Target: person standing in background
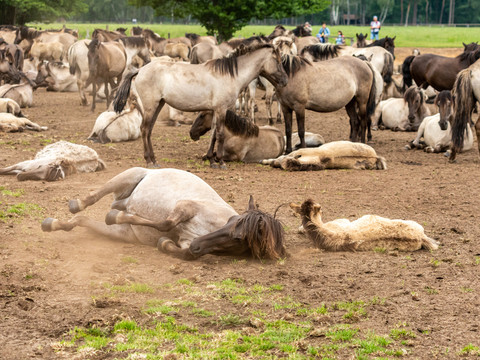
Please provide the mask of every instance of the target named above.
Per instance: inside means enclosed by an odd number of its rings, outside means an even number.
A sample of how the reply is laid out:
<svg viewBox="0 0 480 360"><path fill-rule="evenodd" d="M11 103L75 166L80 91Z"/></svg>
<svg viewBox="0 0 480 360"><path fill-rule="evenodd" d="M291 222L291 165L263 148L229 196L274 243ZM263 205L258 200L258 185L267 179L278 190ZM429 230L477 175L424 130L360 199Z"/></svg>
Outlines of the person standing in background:
<svg viewBox="0 0 480 360"><path fill-rule="evenodd" d="M330 35L330 30L326 27L326 23L324 21L321 28L316 36L322 44L328 42L328 38Z"/></svg>
<svg viewBox="0 0 480 360"><path fill-rule="evenodd" d="M374 15L373 20L371 23L371 40L379 40L379 31L381 27L381 23L378 21L378 17Z"/></svg>

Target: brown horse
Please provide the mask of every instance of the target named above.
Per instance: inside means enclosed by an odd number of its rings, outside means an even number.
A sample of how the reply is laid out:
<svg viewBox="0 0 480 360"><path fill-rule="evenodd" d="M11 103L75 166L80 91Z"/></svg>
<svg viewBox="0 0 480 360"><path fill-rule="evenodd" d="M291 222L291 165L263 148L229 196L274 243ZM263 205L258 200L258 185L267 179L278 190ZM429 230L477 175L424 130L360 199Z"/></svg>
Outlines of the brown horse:
<svg viewBox="0 0 480 360"><path fill-rule="evenodd" d="M370 117L374 110L376 93L375 76L370 64L354 57L341 57L319 62L310 62L302 57L294 56L283 56L283 66L289 77L288 85L283 88L277 88L277 96L281 104L285 120L285 132L287 137L286 154L290 153L292 149L291 135L292 131L292 114L295 110L297 121L298 131L301 141L301 148L306 147L304 138L305 128L305 110L312 110L318 112L331 112L345 107L350 118L350 141L366 141L366 132Z"/></svg>
<svg viewBox="0 0 480 360"><path fill-rule="evenodd" d="M369 47L378 46L382 47L386 50L390 52L395 57L394 52L395 46L394 41L396 38L396 36L392 38L387 36L386 37L378 40L376 40L371 43L366 45L365 47Z"/></svg>
<svg viewBox="0 0 480 360"><path fill-rule="evenodd" d="M14 82L19 82L21 78L21 75L18 69L10 62L11 58L11 57L7 55L7 50L0 50L0 79L3 78L7 78L13 81Z"/></svg>
<svg viewBox="0 0 480 360"><path fill-rule="evenodd" d="M125 33L120 31L112 31L101 29L95 29L93 33L92 34L92 40L96 39L101 42L103 42L114 41L123 37L127 37Z"/></svg>
<svg viewBox="0 0 480 360"><path fill-rule="evenodd" d="M367 46L367 34L359 33L361 34L356 33L356 39L357 39L356 43L356 47L359 48L363 48Z"/></svg>
<svg viewBox="0 0 480 360"><path fill-rule="evenodd" d="M431 54L423 54L413 57L407 57L404 62L411 62L410 66L405 68L404 73L404 82L408 87L411 82L410 75L418 86L426 89L429 85L438 91L447 90L452 90L457 75L461 70L465 69L477 61L480 57L480 46L474 42L470 44L464 44L464 52L456 57L452 58Z"/></svg>
<svg viewBox="0 0 480 360"><path fill-rule="evenodd" d="M107 109L110 103L108 85L112 86L112 89L117 87L116 78L119 83L126 66L127 56L123 45L117 42L109 42L101 43L96 38L87 45L88 51L89 80L92 84L92 111L95 110L97 85L101 80L104 84L105 88L105 94L107 102Z"/></svg>
<svg viewBox="0 0 480 360"><path fill-rule="evenodd" d="M264 159L275 158L283 153L285 145L283 135L279 130L274 127L268 126L258 126L252 122L235 114L233 111L227 110L225 121L224 161L258 162ZM213 119L213 112L202 112L195 120L190 130L190 136L193 140L197 140L211 128Z"/></svg>
<svg viewBox="0 0 480 360"><path fill-rule="evenodd" d="M158 115L165 103L181 111L195 111L214 110L213 130L215 129L207 155L212 167L217 167L213 153L217 137L218 137L217 155L221 168L226 168L223 158L224 130L224 122L226 111L233 108L240 92L254 79L260 75L264 76L275 85L284 87L288 80L287 76L281 64L280 54L269 44L263 44L252 47L239 47L234 53L227 57L208 61L204 64L170 63L156 61L146 65L136 72L128 74L123 81L115 98L114 105L115 111L121 112L129 98L136 98L141 105L144 117L141 129L144 148L144 157L148 166L157 165L151 140L151 134Z"/></svg>

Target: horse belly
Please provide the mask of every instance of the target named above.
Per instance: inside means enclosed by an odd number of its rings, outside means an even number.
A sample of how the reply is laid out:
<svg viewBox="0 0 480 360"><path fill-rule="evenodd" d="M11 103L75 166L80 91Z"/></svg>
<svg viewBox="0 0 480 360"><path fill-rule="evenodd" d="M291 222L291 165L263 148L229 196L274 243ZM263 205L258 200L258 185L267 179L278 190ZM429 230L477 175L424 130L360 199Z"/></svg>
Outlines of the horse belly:
<svg viewBox="0 0 480 360"><path fill-rule="evenodd" d="M308 100L306 104L306 109L312 110L318 112L332 112L340 109L346 106L353 98L357 89L353 81L343 76L339 78L330 75L323 79L319 80L325 85L318 86L318 82L310 84L308 91Z"/></svg>
<svg viewBox="0 0 480 360"><path fill-rule="evenodd" d="M397 106L393 107L385 106L382 112L382 121L385 126L386 127L391 129L395 128L399 128L403 130L407 128L409 124L408 117L408 106L402 104L402 105L399 109ZM403 99L399 99L402 103L403 103Z"/></svg>

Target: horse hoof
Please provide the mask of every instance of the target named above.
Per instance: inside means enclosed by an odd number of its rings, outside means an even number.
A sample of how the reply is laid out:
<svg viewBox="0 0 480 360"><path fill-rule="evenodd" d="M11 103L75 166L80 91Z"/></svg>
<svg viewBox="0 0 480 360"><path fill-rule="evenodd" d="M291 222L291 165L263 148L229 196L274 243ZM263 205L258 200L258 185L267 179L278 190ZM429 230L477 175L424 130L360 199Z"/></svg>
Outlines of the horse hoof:
<svg viewBox="0 0 480 360"><path fill-rule="evenodd" d="M162 237L158 240L157 245L157 249L162 252L166 252L165 251L164 245L166 245L169 243L167 242L172 242L169 238L165 237Z"/></svg>
<svg viewBox="0 0 480 360"><path fill-rule="evenodd" d="M226 164L221 164L220 167L221 170L227 170L227 168Z"/></svg>
<svg viewBox="0 0 480 360"><path fill-rule="evenodd" d="M219 167L220 166L216 163L211 163L210 166L210 168L214 169L218 169Z"/></svg>
<svg viewBox="0 0 480 360"><path fill-rule="evenodd" d="M83 208L80 203L80 201L79 199L75 199L73 200L69 200L68 207L69 205L69 211L74 214L79 212L84 209Z"/></svg>
<svg viewBox="0 0 480 360"><path fill-rule="evenodd" d="M108 226L109 225L117 224L117 217L120 212L119 210L113 209L112 208L107 214L105 218L105 222Z"/></svg>
<svg viewBox="0 0 480 360"><path fill-rule="evenodd" d="M51 217L47 218L42 222L41 227L42 231L46 232L50 232L53 231L53 227L52 225L55 220L54 218L49 218Z"/></svg>

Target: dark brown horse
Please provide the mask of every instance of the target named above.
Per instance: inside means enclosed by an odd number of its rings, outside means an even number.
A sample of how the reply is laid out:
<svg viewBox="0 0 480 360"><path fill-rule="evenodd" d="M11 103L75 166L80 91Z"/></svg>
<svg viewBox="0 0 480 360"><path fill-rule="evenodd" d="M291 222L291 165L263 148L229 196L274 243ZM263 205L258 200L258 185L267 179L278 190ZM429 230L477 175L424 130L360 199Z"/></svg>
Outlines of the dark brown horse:
<svg viewBox="0 0 480 360"><path fill-rule="evenodd" d="M357 38L356 47L359 48L363 48L367 46L366 38L367 40L367 34L359 33L361 34L356 33L356 40Z"/></svg>
<svg viewBox="0 0 480 360"><path fill-rule="evenodd" d="M379 46L384 48L388 51L394 56L395 56L394 53L395 46L394 41L396 37L396 36L392 38L387 36L386 37L375 41L370 44L366 45L366 47L368 47Z"/></svg>
<svg viewBox="0 0 480 360"><path fill-rule="evenodd" d="M405 59L404 74L404 82L408 87L411 82L410 75L418 86L425 89L430 85L438 91L447 90L452 90L457 74L462 70L468 67L480 58L480 46L476 43L472 43L468 45L464 44L464 52L455 58L451 58L433 54L424 54L413 57L408 57ZM409 61L411 63L408 68Z"/></svg>

